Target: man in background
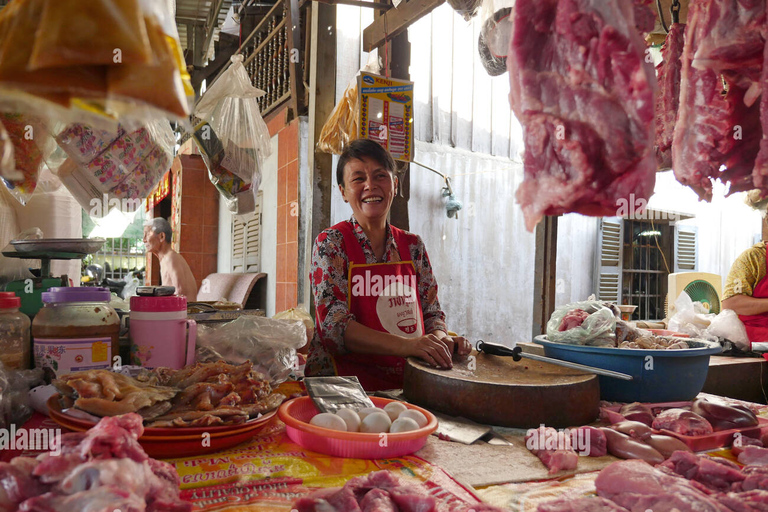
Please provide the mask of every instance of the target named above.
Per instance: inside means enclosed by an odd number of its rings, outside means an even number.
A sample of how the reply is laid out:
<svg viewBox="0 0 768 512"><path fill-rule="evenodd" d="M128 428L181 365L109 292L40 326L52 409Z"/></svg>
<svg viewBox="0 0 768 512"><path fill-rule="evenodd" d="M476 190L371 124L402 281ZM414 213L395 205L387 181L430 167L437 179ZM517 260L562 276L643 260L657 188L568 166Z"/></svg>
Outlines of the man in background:
<svg viewBox="0 0 768 512"><path fill-rule="evenodd" d="M183 257L171 248L172 229L168 221L162 218L154 218L145 224L143 241L147 251L154 254L158 257L160 264L161 281L163 286L175 286L177 295L186 297L188 301L196 301L198 289L196 281L189 266Z"/></svg>

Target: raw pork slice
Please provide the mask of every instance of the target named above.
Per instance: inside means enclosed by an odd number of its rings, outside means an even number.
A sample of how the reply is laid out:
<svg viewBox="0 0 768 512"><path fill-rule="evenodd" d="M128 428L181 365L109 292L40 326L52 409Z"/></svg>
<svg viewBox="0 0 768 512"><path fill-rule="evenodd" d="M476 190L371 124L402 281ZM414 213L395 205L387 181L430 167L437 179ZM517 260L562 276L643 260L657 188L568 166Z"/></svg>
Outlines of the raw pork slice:
<svg viewBox="0 0 768 512"><path fill-rule="evenodd" d="M626 509L617 505L611 501L604 498L596 497L583 497L585 498L571 499L562 498L543 503L537 507L537 512L626 512Z"/></svg>
<svg viewBox="0 0 768 512"><path fill-rule="evenodd" d="M645 512L649 509L656 511L669 511L676 509L681 512L730 512L730 510L700 490L693 487L690 482L681 477L669 474L642 461L636 460L616 462L602 470L595 481L598 496L604 497L633 512Z"/></svg>
<svg viewBox="0 0 768 512"><path fill-rule="evenodd" d="M705 456L699 456L689 452L677 451L667 460L660 465L689 480L697 482L714 491L727 492L736 484L745 481L746 475L733 463L723 458L712 458Z"/></svg>
<svg viewBox="0 0 768 512"><path fill-rule="evenodd" d="M766 448L755 446L746 446L738 456L738 461L742 464L750 466L768 466L768 448Z"/></svg>
<svg viewBox="0 0 768 512"><path fill-rule="evenodd" d="M755 161L755 166L753 170L753 183L755 187L764 190L768 189L768 44L765 44L764 57L761 81L762 96L760 100L760 110L761 124L763 128L759 147L759 151ZM764 29L768 33L768 27Z"/></svg>
<svg viewBox="0 0 768 512"><path fill-rule="evenodd" d="M690 4L685 35L685 48L683 52L678 120L675 128L672 152L674 173L679 182L689 186L703 199L709 201L712 197L712 180L717 179L730 184L729 193L754 189L752 176L762 136L758 97L764 44L760 31L765 19L765 0L700 0Z"/></svg>
<svg viewBox="0 0 768 512"><path fill-rule="evenodd" d="M682 63L681 59L683 54L685 25L674 22L671 26L661 51L663 60L656 66L659 89L656 101L656 154L659 170L672 169L672 142L679 105Z"/></svg>
<svg viewBox="0 0 768 512"><path fill-rule="evenodd" d="M515 195L524 212L527 227L530 232L543 216L574 212L596 216L615 216L619 208L648 198L654 189L656 166L654 146L654 96L656 80L653 68L645 59L646 46L635 27L635 3L624 0L518 0L515 5L512 36L507 61L510 79L510 104L524 131L524 180Z"/></svg>
<svg viewBox="0 0 768 512"><path fill-rule="evenodd" d="M688 436L696 436L712 434L713 429L710 423L705 419L699 415L684 409L673 408L664 411L657 415L653 422L652 427L657 430L666 430Z"/></svg>

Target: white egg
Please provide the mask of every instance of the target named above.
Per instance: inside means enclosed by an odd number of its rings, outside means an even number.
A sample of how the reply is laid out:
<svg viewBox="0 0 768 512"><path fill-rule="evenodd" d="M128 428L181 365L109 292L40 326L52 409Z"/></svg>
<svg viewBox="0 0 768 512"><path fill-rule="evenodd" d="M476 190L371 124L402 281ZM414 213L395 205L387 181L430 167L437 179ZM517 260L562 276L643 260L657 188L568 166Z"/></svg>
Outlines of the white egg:
<svg viewBox="0 0 768 512"><path fill-rule="evenodd" d="M418 411L413 409L409 409L401 413L398 417L398 419L403 418L409 418L414 420L418 424L419 428L423 428L428 424L428 420L426 416L422 413Z"/></svg>
<svg viewBox="0 0 768 512"><path fill-rule="evenodd" d="M362 420L363 420L370 414L378 412L384 412L383 409L378 408L374 407L365 407L367 408L362 408L357 411L362 422Z"/></svg>
<svg viewBox="0 0 768 512"><path fill-rule="evenodd" d="M343 408L336 412L337 416L341 417L346 424L347 430L349 432L358 432L360 428L361 418L355 410L348 408Z"/></svg>
<svg viewBox="0 0 768 512"><path fill-rule="evenodd" d="M388 431L392 423L387 414L382 409L378 412L367 415L362 421L360 431L366 433L384 433Z"/></svg>
<svg viewBox="0 0 768 512"><path fill-rule="evenodd" d="M392 421L395 421L403 411L407 410L407 407L401 402L395 401L387 404L383 409L388 415Z"/></svg>
<svg viewBox="0 0 768 512"><path fill-rule="evenodd" d="M340 431L346 431L347 429L345 421L340 417L332 413L321 413L316 415L310 420L310 424L320 427Z"/></svg>
<svg viewBox="0 0 768 512"><path fill-rule="evenodd" d="M407 417L402 417L395 420L392 424L390 428L390 433L394 433L405 432L416 430L420 428L418 423L414 419Z"/></svg>

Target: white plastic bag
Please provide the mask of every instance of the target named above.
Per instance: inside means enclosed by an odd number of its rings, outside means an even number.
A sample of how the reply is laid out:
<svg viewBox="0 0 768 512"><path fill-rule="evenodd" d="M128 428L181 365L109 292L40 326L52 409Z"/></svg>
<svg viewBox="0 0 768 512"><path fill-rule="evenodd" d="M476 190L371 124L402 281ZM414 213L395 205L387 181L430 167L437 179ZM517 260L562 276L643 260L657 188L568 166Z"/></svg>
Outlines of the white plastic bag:
<svg viewBox="0 0 768 512"><path fill-rule="evenodd" d="M577 345L602 346L616 346L616 317L611 309L607 308L599 301L588 300L568 304L558 307L553 313L547 324L547 331L548 341ZM566 314L576 309L580 309L590 314L580 326L561 331L559 329Z"/></svg>
<svg viewBox="0 0 768 512"><path fill-rule="evenodd" d="M705 334L728 340L734 343L740 349L746 351L750 350L750 342L748 338L745 326L739 318L735 311L729 309L725 309L720 312L711 322L708 328L706 329Z"/></svg>
<svg viewBox="0 0 768 512"><path fill-rule="evenodd" d="M716 315L707 313L707 309L699 302L693 302L689 295L683 291L675 301L675 313L669 321L669 329L673 331L680 332L691 335L693 337L716 341L716 337L706 334L705 332Z"/></svg>
<svg viewBox="0 0 768 512"><path fill-rule="evenodd" d="M271 153L271 140L268 129L260 114L257 99L266 93L253 86L243 65L243 56L239 54L231 57L232 64L202 97L195 110L195 115L209 123L222 145L226 153L224 160L228 162L226 169L247 182L257 182L253 175L259 173L263 162Z"/></svg>
<svg viewBox="0 0 768 512"><path fill-rule="evenodd" d="M232 321L225 324L202 325L198 327L196 358L198 362L212 362L223 360L231 364L241 364L247 360L252 361L256 371L264 375L273 387L285 381L297 364L296 351L306 344L306 330L303 322L280 320L249 315L243 315Z"/></svg>

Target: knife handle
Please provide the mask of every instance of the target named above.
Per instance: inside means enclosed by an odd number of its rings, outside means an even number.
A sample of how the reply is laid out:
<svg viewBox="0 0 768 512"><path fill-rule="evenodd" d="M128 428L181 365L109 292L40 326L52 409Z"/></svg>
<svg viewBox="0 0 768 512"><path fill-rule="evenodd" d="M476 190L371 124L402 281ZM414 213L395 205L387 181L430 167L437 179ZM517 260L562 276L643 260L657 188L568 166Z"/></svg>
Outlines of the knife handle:
<svg viewBox="0 0 768 512"><path fill-rule="evenodd" d="M504 356L511 356L515 361L519 361L523 358L519 353L523 350L517 345L513 350L505 346L491 343L478 340L476 346L477 350L491 355Z"/></svg>

